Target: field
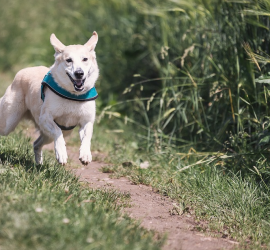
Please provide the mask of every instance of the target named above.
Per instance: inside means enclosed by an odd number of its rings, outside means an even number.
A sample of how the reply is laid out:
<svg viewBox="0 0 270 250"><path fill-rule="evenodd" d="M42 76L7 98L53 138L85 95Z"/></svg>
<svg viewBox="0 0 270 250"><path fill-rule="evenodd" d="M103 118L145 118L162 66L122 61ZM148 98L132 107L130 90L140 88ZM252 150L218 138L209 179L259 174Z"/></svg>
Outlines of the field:
<svg viewBox="0 0 270 250"><path fill-rule="evenodd" d="M100 36L96 51L101 75L96 86L100 96L97 102L98 114L93 148L107 154L108 166L103 171L112 173L113 177L127 176L136 184L150 185L162 195L171 197L179 204L180 214L194 214L198 221L206 222L197 230L221 233L224 238L234 239L240 242L239 248L252 249L270 248L270 236L269 186L270 176L269 153L269 101L270 7L269 0L224 1L220 0L193 0L188 2L180 0L138 0L134 1L118 0L100 1L92 0L36 2L28 0L22 6L18 0L2 3L2 14L0 18L0 58L1 84L0 93L3 94L11 76L21 67L36 65L51 65L53 61L53 49L49 42L49 35L54 32L64 44L85 43L95 29ZM53 170L61 178L75 178L62 168L56 171L52 161L39 170L29 165L30 157L14 153L9 145L20 148L11 136L2 140L1 159L4 165L2 173L10 179L14 186L3 184L3 199L11 193L19 197L14 209L28 197L28 190L32 190L29 199L38 200L30 205L33 209L48 198L50 187L46 183L54 183L56 179L49 180ZM105 210L114 215L118 199L127 199L121 194L105 194L101 191L87 190L103 204L104 195L116 206L112 209L109 204L97 206L97 214ZM44 194L38 196L32 184L36 180L46 186ZM150 241L148 247L140 235L143 249L159 248L160 243ZM65 214L61 205L68 195L59 191L62 200L56 208L57 214ZM71 139L68 143L78 145L77 139ZM73 179L74 190L78 190L78 183ZM23 193L18 191L18 185L24 185ZM77 204L86 199L78 196ZM32 154L29 146L24 152ZM37 170L39 180L34 179ZM15 234L14 227L9 234ZM148 238L153 237L144 231ZM36 212L37 217L44 214ZM3 238L1 232L0 245ZM141 168L142 163L147 167Z"/></svg>

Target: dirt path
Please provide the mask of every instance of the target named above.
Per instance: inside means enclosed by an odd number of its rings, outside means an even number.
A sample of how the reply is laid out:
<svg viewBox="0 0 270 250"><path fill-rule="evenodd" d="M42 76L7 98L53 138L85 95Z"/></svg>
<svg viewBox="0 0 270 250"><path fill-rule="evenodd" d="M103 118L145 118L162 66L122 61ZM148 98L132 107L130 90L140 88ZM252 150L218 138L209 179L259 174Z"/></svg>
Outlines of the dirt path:
<svg viewBox="0 0 270 250"><path fill-rule="evenodd" d="M125 208L124 211L134 218L140 220L143 227L163 233L168 233L168 239L166 244L163 249L166 250L174 250L179 249L183 250L208 249L229 249L233 248L234 244L227 240L208 237L195 231L191 231L196 224L192 218L177 216L179 215L171 215L170 211L172 210L174 206L171 200L158 194L153 192L151 188L143 185L133 185L127 178L114 179L110 179L108 174L100 172L100 168L105 164L95 162L88 166L75 170L76 175L79 175L81 180L88 182L91 187L99 188L103 187L110 188L114 188L121 191L130 193L131 199L131 208Z"/></svg>
<svg viewBox="0 0 270 250"><path fill-rule="evenodd" d="M163 234L167 234L167 240L163 250L206 250L233 249L238 243L226 239L209 237L193 230L197 224L192 217L174 215L170 212L174 207L174 202L170 199L160 195L152 191L151 187L140 185L133 185L127 178L111 179L109 175L100 171L101 167L107 164L100 162L93 162L87 166L82 166L78 158L78 148L68 147L68 155L71 162L72 169L77 176L79 176L81 181L89 182L90 187L97 188L105 188L116 189L122 192L129 192L131 199L131 206L122 210L133 218L140 220L143 227L156 231ZM53 150L53 143L44 147L48 150ZM37 134L33 136L36 138Z"/></svg>

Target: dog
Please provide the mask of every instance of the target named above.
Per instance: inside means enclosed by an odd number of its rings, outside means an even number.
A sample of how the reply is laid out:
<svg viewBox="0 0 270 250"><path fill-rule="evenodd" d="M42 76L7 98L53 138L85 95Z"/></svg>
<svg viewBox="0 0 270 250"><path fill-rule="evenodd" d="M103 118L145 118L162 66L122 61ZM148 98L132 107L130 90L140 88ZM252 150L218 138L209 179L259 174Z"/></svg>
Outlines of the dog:
<svg viewBox="0 0 270 250"><path fill-rule="evenodd" d="M65 165L68 159L64 137L70 134L75 126L79 126L79 135L81 140L81 144L79 152L79 158L82 164L86 165L92 161L92 157L90 149L96 110L95 100L98 96L95 89L95 84L99 75L99 70L96 58L95 49L98 39L98 35L95 31L86 44L82 45L73 45L65 46L53 33L50 37L50 42L55 51L55 63L49 68L42 66L25 68L19 71L16 75L13 82L7 89L3 97L0 98L0 135L5 136L12 132L20 121L25 118L32 120L41 134L33 144L36 164L43 164L42 149L43 146L54 141L54 146L56 158L60 164Z"/></svg>

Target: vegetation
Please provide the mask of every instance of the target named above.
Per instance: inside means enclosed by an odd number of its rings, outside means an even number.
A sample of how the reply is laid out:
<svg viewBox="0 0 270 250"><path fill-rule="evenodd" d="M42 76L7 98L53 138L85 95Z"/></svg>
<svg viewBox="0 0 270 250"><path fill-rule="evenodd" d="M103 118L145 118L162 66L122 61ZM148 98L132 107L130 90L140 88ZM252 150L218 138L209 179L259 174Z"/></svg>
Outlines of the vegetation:
<svg viewBox="0 0 270 250"><path fill-rule="evenodd" d="M84 43L95 29L99 35L99 42L96 50L101 72L100 79L97 85L100 95L98 102L98 122L107 124L107 128L112 137L111 142L96 133L97 138L98 148L104 150L104 143L109 144L107 149L114 166L111 170L115 176L127 175L136 183L142 183L151 185L164 195L168 195L179 201L182 212L194 211L198 218L205 218L209 223L209 228L220 231L226 236L236 238L251 248L270 247L269 228L270 218L269 209L269 183L270 178L269 153L269 62L270 47L269 22L270 4L268 0L194 0L190 1L174 0L138 0L134 1L118 0L80 0L76 1L52 0L48 2L25 1L23 7L18 0L6 3L0 0L2 8L0 19L0 69L4 72L16 71L21 66L42 64L49 65L53 63L53 50L49 42L49 35L54 32L64 44ZM140 169L140 163L149 161L150 167L146 169ZM113 132L125 132L122 136L114 138ZM131 162L130 167L123 166L122 162Z"/></svg>
<svg viewBox="0 0 270 250"><path fill-rule="evenodd" d="M250 172L236 171L239 166L233 165L225 165L222 158L218 161L209 161L207 154L190 152L189 154L182 154L171 151L167 151L162 153L145 153L137 142L135 136L132 138L124 135L114 134L110 130L106 135L103 131L95 133L95 137L94 144L95 150L100 150L108 152L107 160L110 164L103 168L103 172L110 173L113 178L118 178L122 176L126 176L135 184L140 184L151 185L155 191L163 195L173 198L178 203L171 212L177 215L186 216L195 215L197 219L196 229L211 235L216 235L220 237L237 240L240 244L238 249L261 249L262 247L269 248L270 244L269 231L269 226L270 220L269 216L270 198L269 185L265 183L266 178L262 178L262 174L255 168L247 170ZM106 141L106 149L104 146Z"/></svg>
<svg viewBox="0 0 270 250"><path fill-rule="evenodd" d="M116 249L160 249L161 241L153 242L153 234L139 227L138 223L125 216L120 215L119 208L128 205L129 196L127 194L106 190L94 190L82 184L73 174L57 164L53 159L48 159L44 165L39 167L35 166L33 160L32 145L19 133L12 136L0 138L0 156L1 160L0 171L0 222L0 248L4 250L21 249Z"/></svg>
<svg viewBox="0 0 270 250"><path fill-rule="evenodd" d="M98 58L101 69L101 75L98 87L100 94L100 111L107 106L102 114L119 115L127 121L137 122L142 131L138 131L142 136L146 136L147 147L150 148L156 140L156 135L164 145L186 147L192 146L199 150L210 150L220 148L228 137L226 130L236 134L241 131L262 132L264 120L268 115L267 100L268 94L267 85L255 82L256 75L253 63L249 58L245 48L268 53L269 47L269 21L267 11L270 7L268 1L258 0L241 1L195 0L188 3L181 1L126 1L122 0L98 1L54 1L37 4L29 0L22 7L16 0L11 3L3 4L3 9L1 33L0 66L3 70L11 69L16 70L19 65L33 65L42 64L49 65L53 63L53 49L49 42L49 36L53 31L66 44L83 43L89 38L93 29L99 32L99 43L97 47ZM268 70L268 66L264 65L260 68L265 75ZM18 19L8 18L15 15ZM114 110L120 114L109 112Z"/></svg>

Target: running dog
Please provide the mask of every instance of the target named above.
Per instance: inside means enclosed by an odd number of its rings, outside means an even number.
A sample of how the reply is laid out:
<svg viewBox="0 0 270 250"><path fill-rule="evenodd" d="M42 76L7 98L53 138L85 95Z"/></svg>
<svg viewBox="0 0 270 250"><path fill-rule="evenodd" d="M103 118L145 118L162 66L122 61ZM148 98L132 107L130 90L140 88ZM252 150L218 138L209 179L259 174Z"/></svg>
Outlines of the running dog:
<svg viewBox="0 0 270 250"><path fill-rule="evenodd" d="M24 118L31 119L35 124L40 133L40 137L33 143L36 164L43 164L42 149L43 146L54 141L55 154L57 160L60 164L65 165L68 159L64 136L69 135L74 127L79 126L79 133L81 141L79 156L81 163L86 165L92 161L92 157L90 149L96 110L95 101L98 95L95 88L95 84L99 75L99 71L94 50L98 41L98 35L94 31L93 34L86 44L82 45L72 45L66 46L58 40L54 34L51 35L50 41L55 51L55 63L49 68L43 66L26 68L19 71L16 75L13 82L7 89L4 95L0 100L0 135L5 136L12 132L20 121Z"/></svg>

